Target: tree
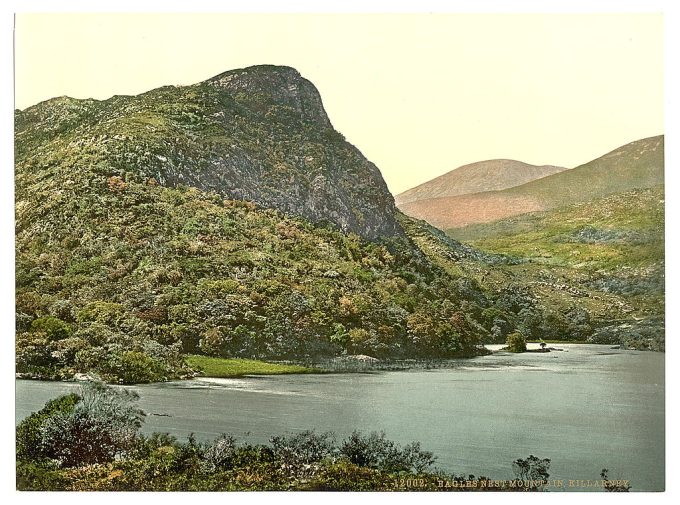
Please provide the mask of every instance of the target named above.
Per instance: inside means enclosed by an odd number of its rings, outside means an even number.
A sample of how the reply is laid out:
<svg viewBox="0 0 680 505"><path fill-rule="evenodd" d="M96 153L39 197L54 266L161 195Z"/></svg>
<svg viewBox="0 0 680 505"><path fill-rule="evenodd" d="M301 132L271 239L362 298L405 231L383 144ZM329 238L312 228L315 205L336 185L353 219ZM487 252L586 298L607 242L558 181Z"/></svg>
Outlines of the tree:
<svg viewBox="0 0 680 505"><path fill-rule="evenodd" d="M514 332L509 334L507 338L506 343L508 351L517 353L526 352L526 340L523 334L519 332Z"/></svg>
<svg viewBox="0 0 680 505"><path fill-rule="evenodd" d="M551 462L551 459L541 459L535 456L531 455L526 459L518 459L513 462L512 467L516 478L523 481L547 481L549 476L549 470ZM534 484L528 486L528 489L537 489L540 485Z"/></svg>

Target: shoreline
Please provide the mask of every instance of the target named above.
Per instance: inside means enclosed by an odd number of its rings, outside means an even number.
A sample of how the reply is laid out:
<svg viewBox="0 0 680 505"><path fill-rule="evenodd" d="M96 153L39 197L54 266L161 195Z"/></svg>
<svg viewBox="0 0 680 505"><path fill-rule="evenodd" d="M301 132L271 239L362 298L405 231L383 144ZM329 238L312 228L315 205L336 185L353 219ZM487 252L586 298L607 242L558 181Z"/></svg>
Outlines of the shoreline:
<svg viewBox="0 0 680 505"><path fill-rule="evenodd" d="M15 373L15 380L28 380L71 383L99 381L114 385L130 386L148 384L160 384L176 381L188 381L200 378L231 379L246 377L263 377L281 375L316 375L354 373L372 373L394 371L431 370L453 368L452 363L500 353L505 354L531 354L545 352L538 349L530 349L522 353L513 353L503 349L504 344L485 344L485 348L488 352L465 357L431 358L379 359L361 355L342 356L316 361L266 361L241 358L218 358L196 355L188 355L189 361L198 361L227 364L226 369L221 372L214 367L209 368L209 372L202 374L199 370L195 373L162 381L130 383L108 382L98 377L84 373L75 374L72 378L68 379L34 376L19 373ZM578 341L546 341L545 344L582 345L595 346L599 345L614 348L618 346ZM638 349L628 349L621 347L620 350L636 351ZM526 344L539 344L539 341L530 341ZM499 347L489 349L488 346Z"/></svg>

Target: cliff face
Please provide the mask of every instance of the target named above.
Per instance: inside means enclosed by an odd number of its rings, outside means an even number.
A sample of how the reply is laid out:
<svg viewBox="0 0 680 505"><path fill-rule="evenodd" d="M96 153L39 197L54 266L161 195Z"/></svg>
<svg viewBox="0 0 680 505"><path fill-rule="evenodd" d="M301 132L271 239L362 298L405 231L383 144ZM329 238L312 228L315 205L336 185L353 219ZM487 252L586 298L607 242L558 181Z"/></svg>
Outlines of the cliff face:
<svg viewBox="0 0 680 505"><path fill-rule="evenodd" d="M15 114L17 151L30 159L34 151L50 150L61 157L78 158L81 150L97 154L99 170L120 176L128 173L138 177L154 179L162 185L173 186L182 184L217 193L226 199L247 200L319 223L327 223L369 239L402 235L403 231L395 219L394 201L378 169L332 127L315 87L290 67L258 66L223 73L202 83L184 87L168 86L133 97L115 97L102 101L60 98L47 101Z"/></svg>

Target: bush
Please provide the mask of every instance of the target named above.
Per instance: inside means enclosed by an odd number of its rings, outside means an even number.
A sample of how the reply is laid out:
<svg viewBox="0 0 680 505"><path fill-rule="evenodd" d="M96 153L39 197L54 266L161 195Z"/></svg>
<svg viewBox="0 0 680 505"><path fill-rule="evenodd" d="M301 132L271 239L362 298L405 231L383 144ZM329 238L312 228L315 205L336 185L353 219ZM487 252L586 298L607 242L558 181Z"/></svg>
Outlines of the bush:
<svg viewBox="0 0 680 505"><path fill-rule="evenodd" d="M205 448L203 456L209 471L223 470L232 469L237 452L236 442L233 436L223 434L212 443Z"/></svg>
<svg viewBox="0 0 680 505"><path fill-rule="evenodd" d="M548 470L550 469L551 459L541 459L535 456L531 455L526 459L518 459L513 462L513 471L517 479L521 480L546 481L549 476Z"/></svg>
<svg viewBox="0 0 680 505"><path fill-rule="evenodd" d="M414 471L419 473L430 467L435 462L435 458L431 452L422 450L419 442L413 442L403 447L385 438L385 432L373 432L367 436L355 431L345 440L340 448L340 454L348 459L351 463L360 466L373 468L388 472L405 472Z"/></svg>
<svg viewBox="0 0 680 505"><path fill-rule="evenodd" d="M116 352L109 356L105 364L98 368L106 375L108 379L113 379L125 384L145 383L165 380L168 373L164 364L142 352L136 351L125 351L120 353Z"/></svg>
<svg viewBox="0 0 680 505"><path fill-rule="evenodd" d="M22 373L45 373L49 374L53 371L57 361L52 355L50 351L50 343L44 333L21 333L16 336L15 351L15 355L16 371Z"/></svg>
<svg viewBox="0 0 680 505"><path fill-rule="evenodd" d="M317 434L313 431L304 431L296 435L290 436L274 436L270 440L274 456L284 467L293 468L319 462L325 458L334 455L336 451L334 434L330 433Z"/></svg>
<svg viewBox="0 0 680 505"><path fill-rule="evenodd" d="M124 314L124 309L122 305L117 303L101 301L96 301L90 303L84 308L78 312L77 319L79 322L94 321L110 325L114 325L117 324Z"/></svg>
<svg viewBox="0 0 680 505"><path fill-rule="evenodd" d="M42 433L45 423L53 416L71 413L80 399L79 395L73 394L69 394L57 398L46 403L44 407L39 411L32 414L22 421L16 428L16 454L17 460L26 461L39 461L47 457L42 442Z"/></svg>
<svg viewBox="0 0 680 505"><path fill-rule="evenodd" d="M519 353L527 351L526 344L526 339L520 332L515 332L508 335L506 340L507 350L511 352Z"/></svg>
<svg viewBox="0 0 680 505"><path fill-rule="evenodd" d="M72 329L69 324L53 316L39 317L31 322L31 330L35 332L41 332L45 334L47 338L53 341L69 338L72 333Z"/></svg>
<svg viewBox="0 0 680 505"><path fill-rule="evenodd" d="M57 461L61 466L70 467L112 461L116 456L124 454L135 445L137 434L142 422L144 413L135 407L134 403L138 397L136 393L126 390L116 389L97 383L91 383L83 388L78 402L71 408L61 408L48 413L37 431L40 435L40 445L42 454Z"/></svg>
<svg viewBox="0 0 680 505"><path fill-rule="evenodd" d="M67 488L68 478L56 469L45 465L24 461L17 461L16 472L16 489L22 491L51 491L64 490Z"/></svg>

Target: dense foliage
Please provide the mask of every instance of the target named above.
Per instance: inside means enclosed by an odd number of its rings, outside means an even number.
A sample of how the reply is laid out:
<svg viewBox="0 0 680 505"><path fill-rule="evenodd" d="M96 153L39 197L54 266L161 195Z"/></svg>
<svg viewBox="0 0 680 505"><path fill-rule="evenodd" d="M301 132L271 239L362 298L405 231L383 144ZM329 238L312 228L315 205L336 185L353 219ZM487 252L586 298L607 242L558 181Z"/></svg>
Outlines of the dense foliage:
<svg viewBox="0 0 680 505"><path fill-rule="evenodd" d="M512 332L514 333L509 334L506 340L506 343L508 351L518 353L524 352L527 350L525 337L521 333L517 332Z"/></svg>
<svg viewBox="0 0 680 505"><path fill-rule="evenodd" d="M460 356L474 354L485 332L480 322L460 304L470 295L487 303L480 288L449 275L432 265L417 248L401 238L385 244L362 241L358 236L318 227L245 202L223 201L213 195L189 188L166 188L127 177L124 189L111 190L105 178L83 170L77 174L81 183L64 186L57 194L45 188L43 205L27 203L18 207L17 254L17 370L31 374L65 378L76 372L93 372L110 381L141 382L179 376L187 371L182 358L183 353L199 353L213 356L279 359L357 353L379 356Z"/></svg>

